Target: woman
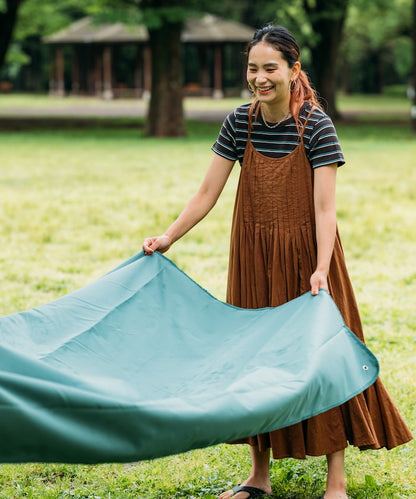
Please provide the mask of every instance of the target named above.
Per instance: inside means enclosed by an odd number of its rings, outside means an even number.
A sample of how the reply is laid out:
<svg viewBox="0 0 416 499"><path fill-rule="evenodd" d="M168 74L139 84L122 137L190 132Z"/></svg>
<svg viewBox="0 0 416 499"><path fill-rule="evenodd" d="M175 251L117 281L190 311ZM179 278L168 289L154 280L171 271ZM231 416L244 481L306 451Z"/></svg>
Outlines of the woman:
<svg viewBox="0 0 416 499"><path fill-rule="evenodd" d="M247 79L255 98L252 104L239 107L226 118L218 138L213 147L214 156L201 186L177 219L163 235L145 239L143 246L145 253L164 252L208 213L216 202L236 161L242 165L233 218L227 292L227 301L236 306L250 308L280 305L308 291L316 295L321 287L331 293L348 327L363 341L363 335L359 314L345 264L336 224L335 191L337 167L345 163L332 122L320 107L306 75L301 68L299 47L292 35L284 27L268 26L258 31L249 45ZM349 443L363 449L393 448L410 440L412 436L379 379L369 389L341 406L293 426L240 441L251 444L252 472L243 484L221 494L220 499L257 497L271 493L269 466L271 448L274 458L317 456L327 455L328 470L325 499L347 498L344 468L344 450Z"/></svg>

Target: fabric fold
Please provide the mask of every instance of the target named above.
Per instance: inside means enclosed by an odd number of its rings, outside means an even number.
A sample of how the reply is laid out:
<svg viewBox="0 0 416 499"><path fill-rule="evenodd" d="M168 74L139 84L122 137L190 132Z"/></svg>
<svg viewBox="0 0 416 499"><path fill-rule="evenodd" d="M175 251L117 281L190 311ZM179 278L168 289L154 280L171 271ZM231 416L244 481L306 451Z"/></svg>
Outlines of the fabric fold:
<svg viewBox="0 0 416 499"><path fill-rule="evenodd" d="M374 383L378 374L378 361L364 344L348 329L329 294L322 291L314 298L309 292L277 308L243 309L219 301L186 275L171 261L159 253L147 257L141 252L86 287L39 307L0 318L0 462L65 462L78 463L127 462L164 456L241 438L285 427L342 404Z"/></svg>

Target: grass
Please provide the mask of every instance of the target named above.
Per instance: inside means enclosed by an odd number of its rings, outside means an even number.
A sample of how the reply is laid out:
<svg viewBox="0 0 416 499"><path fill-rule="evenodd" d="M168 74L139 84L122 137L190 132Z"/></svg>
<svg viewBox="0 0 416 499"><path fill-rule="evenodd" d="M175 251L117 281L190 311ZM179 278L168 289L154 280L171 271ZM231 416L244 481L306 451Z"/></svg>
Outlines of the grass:
<svg viewBox="0 0 416 499"><path fill-rule="evenodd" d="M1 252L0 269L2 288L0 314L7 314L44 303L86 284L138 251L145 236L160 233L179 213L184 203L199 185L211 156L210 148L218 131L218 124L189 122L189 137L184 139L141 139L140 129L118 126L116 120L113 127L45 129L0 133ZM380 360L382 379L412 430L416 425L415 342L416 316L414 301L416 294L415 238L416 212L414 208L416 195L415 136L402 117L403 124L375 126L367 121L359 125L339 124L338 130L348 164L338 171L338 219L347 260L365 326L367 343ZM247 447L221 445L148 462L92 466L45 464L2 465L0 475L0 498L146 498L201 497L209 499L245 478L250 468ZM238 171L236 167L214 211L202 223L173 247L167 255L211 293L223 300L226 279L229 230ZM391 450L360 452L350 447L345 455L350 498L416 498L416 462L415 443ZM322 497L325 480L325 458L311 458L304 461L273 461L271 466L273 490L276 497L301 499ZM390 98L378 104L401 117L407 103L400 100L395 109ZM375 103L357 98L348 109L357 109L362 102L370 109ZM24 105L31 104L27 96L17 96ZM0 99L0 110L7 108L3 95ZM195 99L190 105L198 107Z"/></svg>

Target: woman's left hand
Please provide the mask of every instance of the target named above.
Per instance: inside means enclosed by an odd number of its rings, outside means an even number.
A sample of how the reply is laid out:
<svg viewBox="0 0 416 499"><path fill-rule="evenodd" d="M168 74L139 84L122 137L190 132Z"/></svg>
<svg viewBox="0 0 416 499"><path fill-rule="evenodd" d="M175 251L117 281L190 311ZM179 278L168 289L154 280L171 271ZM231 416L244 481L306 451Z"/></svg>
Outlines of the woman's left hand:
<svg viewBox="0 0 416 499"><path fill-rule="evenodd" d="M310 279L311 291L312 295L318 295L320 289L324 289L325 290L329 293L327 278L327 272L325 272L321 270L316 270L312 275Z"/></svg>

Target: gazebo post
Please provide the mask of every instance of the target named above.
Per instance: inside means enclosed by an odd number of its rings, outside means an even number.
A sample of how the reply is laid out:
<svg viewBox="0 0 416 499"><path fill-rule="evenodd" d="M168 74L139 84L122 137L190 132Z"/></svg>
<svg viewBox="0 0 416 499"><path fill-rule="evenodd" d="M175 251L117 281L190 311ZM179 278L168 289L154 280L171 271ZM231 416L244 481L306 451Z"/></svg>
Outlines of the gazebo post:
<svg viewBox="0 0 416 499"><path fill-rule="evenodd" d="M149 100L151 95L152 73L151 56L151 52L150 48L147 44L143 49L144 69L144 90L142 96L143 100Z"/></svg>
<svg viewBox="0 0 416 499"><path fill-rule="evenodd" d="M242 86L241 97L245 99L250 98L252 94L251 93L248 87L247 76L247 61L245 57L244 56L242 63Z"/></svg>
<svg viewBox="0 0 416 499"><path fill-rule="evenodd" d="M65 92L64 77L64 56L62 47L56 50L56 87L54 95L59 97L63 97Z"/></svg>
<svg viewBox="0 0 416 499"><path fill-rule="evenodd" d="M54 56L55 58L55 52L51 50L50 49L49 58L50 62L49 67L49 95L51 96L55 95L56 81L56 72L55 61Z"/></svg>
<svg viewBox="0 0 416 499"><path fill-rule="evenodd" d="M214 48L214 89L212 97L215 99L220 99L224 97L223 87L222 80L222 49L221 45L217 44Z"/></svg>
<svg viewBox="0 0 416 499"><path fill-rule="evenodd" d="M98 46L94 48L93 54L93 58L92 83L92 90L94 94L98 97L102 96L103 83L102 76L102 53L101 48L102 47Z"/></svg>
<svg viewBox="0 0 416 499"><path fill-rule="evenodd" d="M76 44L73 48L72 52L71 69L71 87L72 93L78 95L80 92L80 83L79 79L80 75L79 67L79 63L77 49L77 48Z"/></svg>
<svg viewBox="0 0 416 499"><path fill-rule="evenodd" d="M134 74L134 91L136 96L140 97L143 91L142 78L142 59L141 52L139 44L137 47L136 66Z"/></svg>
<svg viewBox="0 0 416 499"><path fill-rule="evenodd" d="M198 47L199 56L201 63L201 87L203 96L209 96L211 92L210 89L210 73L209 62L207 52L207 46L208 45L204 44Z"/></svg>
<svg viewBox="0 0 416 499"><path fill-rule="evenodd" d="M113 99L114 96L112 86L112 46L105 46L103 52L103 99Z"/></svg>

